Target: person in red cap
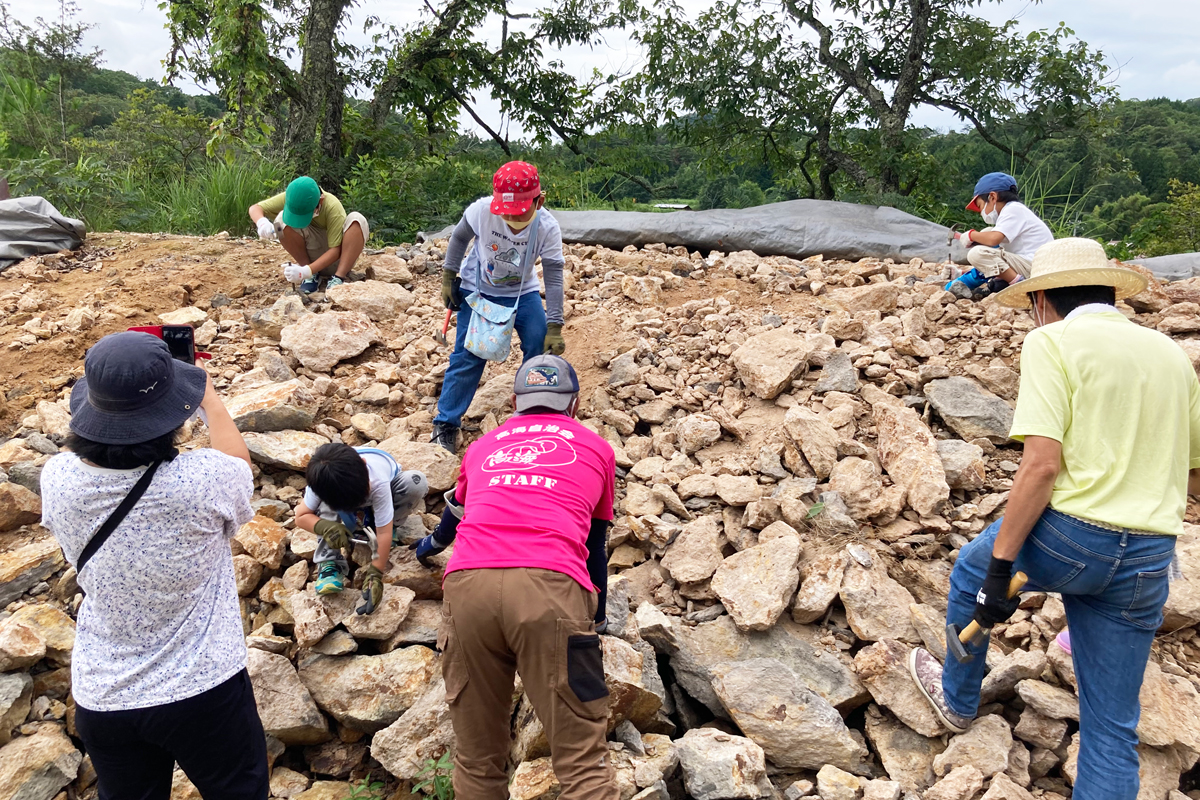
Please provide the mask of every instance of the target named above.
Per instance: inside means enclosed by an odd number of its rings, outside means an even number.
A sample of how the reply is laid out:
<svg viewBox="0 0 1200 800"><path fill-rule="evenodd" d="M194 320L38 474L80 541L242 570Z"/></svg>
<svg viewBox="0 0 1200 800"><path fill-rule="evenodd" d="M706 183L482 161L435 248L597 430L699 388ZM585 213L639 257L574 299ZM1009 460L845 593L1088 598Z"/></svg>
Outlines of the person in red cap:
<svg viewBox="0 0 1200 800"><path fill-rule="evenodd" d="M480 199L467 208L451 237L444 262L442 298L447 308L457 312L457 333L438 404L431 441L454 453L461 419L471 403L487 362L468 350L466 339L473 309L462 300L477 291L487 301L515 309L514 329L522 347L523 361L546 352L560 355L566 350L563 335L563 270L565 265L560 228L552 214L542 212L545 200L536 166L516 160L503 165L493 176L493 196ZM543 307L535 262L541 258L546 301Z"/></svg>

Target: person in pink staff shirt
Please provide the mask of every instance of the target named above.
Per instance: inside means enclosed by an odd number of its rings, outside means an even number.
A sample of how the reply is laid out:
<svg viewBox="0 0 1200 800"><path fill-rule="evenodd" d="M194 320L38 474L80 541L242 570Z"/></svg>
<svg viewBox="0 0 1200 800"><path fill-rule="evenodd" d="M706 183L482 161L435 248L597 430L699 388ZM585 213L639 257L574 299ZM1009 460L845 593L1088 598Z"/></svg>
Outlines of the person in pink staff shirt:
<svg viewBox="0 0 1200 800"><path fill-rule="evenodd" d="M605 440L576 421L579 385L574 369L561 357L546 353L526 360L516 375L513 400L515 416L467 448L457 487L446 495L447 506L437 530L414 545L422 564L454 543L454 549L446 569L442 624L439 637L447 699L457 743L453 781L456 795L477 800L507 800L509 793L505 764L510 750L510 717L515 673L519 673L551 746L551 761L565 800L615 800L618 796L605 743L609 704L598 632L606 628L607 530L613 517L616 454Z"/></svg>

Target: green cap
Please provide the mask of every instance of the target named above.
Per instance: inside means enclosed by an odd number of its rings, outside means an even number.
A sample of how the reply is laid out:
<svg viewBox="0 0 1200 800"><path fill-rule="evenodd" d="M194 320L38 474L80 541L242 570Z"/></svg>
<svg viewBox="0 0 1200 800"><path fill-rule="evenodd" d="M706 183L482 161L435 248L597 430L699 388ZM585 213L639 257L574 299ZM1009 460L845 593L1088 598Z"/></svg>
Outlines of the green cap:
<svg viewBox="0 0 1200 800"><path fill-rule="evenodd" d="M309 177L305 176L294 179L287 187L285 193L285 205L282 215L282 221L286 226L298 229L307 228L312 222L313 214L319 202L321 193L316 181Z"/></svg>

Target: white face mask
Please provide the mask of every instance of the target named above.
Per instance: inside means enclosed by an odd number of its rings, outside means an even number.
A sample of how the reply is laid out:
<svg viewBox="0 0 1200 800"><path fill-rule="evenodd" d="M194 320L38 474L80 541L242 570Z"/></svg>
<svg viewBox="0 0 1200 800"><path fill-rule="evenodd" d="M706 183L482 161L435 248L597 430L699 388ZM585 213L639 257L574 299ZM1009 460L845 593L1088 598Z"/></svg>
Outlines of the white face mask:
<svg viewBox="0 0 1200 800"><path fill-rule="evenodd" d="M982 218L987 225L993 225L998 221L999 211L995 204L993 204L993 210L989 212L985 210L981 211Z"/></svg>

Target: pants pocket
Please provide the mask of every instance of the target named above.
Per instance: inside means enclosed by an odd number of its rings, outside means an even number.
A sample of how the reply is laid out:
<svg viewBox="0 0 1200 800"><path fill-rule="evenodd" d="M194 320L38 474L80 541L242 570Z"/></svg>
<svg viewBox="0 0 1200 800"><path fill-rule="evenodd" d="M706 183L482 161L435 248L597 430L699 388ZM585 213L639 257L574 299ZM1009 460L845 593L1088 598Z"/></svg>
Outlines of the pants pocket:
<svg viewBox="0 0 1200 800"><path fill-rule="evenodd" d="M1139 627L1149 630L1157 630L1163 623L1163 607L1169 595L1169 570L1169 566L1158 570L1137 573L1133 595L1129 607L1121 613L1126 620Z"/></svg>
<svg viewBox="0 0 1200 800"><path fill-rule="evenodd" d="M608 716L609 692L605 683L602 648L599 635L592 632L592 621L560 620L557 625L555 690L562 700L578 717L594 720L602 719Z"/></svg>
<svg viewBox="0 0 1200 800"><path fill-rule="evenodd" d="M1042 591L1051 592L1058 591L1075 579L1085 570L1086 563L1071 556L1076 550L1064 541L1066 537L1048 524L1044 524L1044 520L1034 527L1026 543L1032 545L1032 550L1021 553L1018 559L1017 567L1026 571L1035 585Z"/></svg>
<svg viewBox="0 0 1200 800"><path fill-rule="evenodd" d="M442 653L442 669L446 692L447 704L454 704L469 682L469 673L461 653L453 618L450 613L448 602L444 602L437 640L437 647Z"/></svg>

